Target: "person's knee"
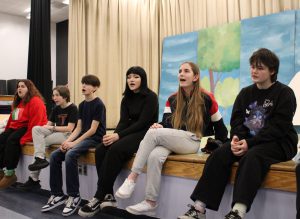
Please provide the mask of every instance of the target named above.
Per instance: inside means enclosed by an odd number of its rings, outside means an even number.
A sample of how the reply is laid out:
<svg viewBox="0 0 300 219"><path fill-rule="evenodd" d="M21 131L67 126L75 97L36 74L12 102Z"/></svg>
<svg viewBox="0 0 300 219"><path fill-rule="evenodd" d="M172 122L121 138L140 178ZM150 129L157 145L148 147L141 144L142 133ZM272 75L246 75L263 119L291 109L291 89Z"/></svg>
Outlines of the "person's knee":
<svg viewBox="0 0 300 219"><path fill-rule="evenodd" d="M66 165L68 165L76 161L77 161L77 155L74 151L70 150L68 152L67 150L65 157L65 161Z"/></svg>
<svg viewBox="0 0 300 219"><path fill-rule="evenodd" d="M34 126L32 129L32 134L39 134L40 133L42 128L44 127L40 126Z"/></svg>
<svg viewBox="0 0 300 219"><path fill-rule="evenodd" d="M60 157L59 154L61 152L57 151L55 151L51 153L50 158L50 163L54 163L60 160L59 157Z"/></svg>

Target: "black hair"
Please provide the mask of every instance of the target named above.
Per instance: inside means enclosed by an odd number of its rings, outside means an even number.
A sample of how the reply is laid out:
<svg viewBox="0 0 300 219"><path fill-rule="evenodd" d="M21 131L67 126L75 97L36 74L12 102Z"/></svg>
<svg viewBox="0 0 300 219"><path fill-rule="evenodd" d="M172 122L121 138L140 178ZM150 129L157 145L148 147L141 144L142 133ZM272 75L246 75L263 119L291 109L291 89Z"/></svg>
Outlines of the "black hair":
<svg viewBox="0 0 300 219"><path fill-rule="evenodd" d="M142 67L138 66L133 66L129 68L126 73L126 78L130 74L136 74L140 76L141 78L141 83L139 93L143 94L144 95L148 93L149 93L149 89L147 85L147 76L145 71ZM126 79L126 84L125 89L123 93L124 97L125 96L133 95L134 93L129 87Z"/></svg>
<svg viewBox="0 0 300 219"><path fill-rule="evenodd" d="M98 77L94 75L88 74L84 76L83 76L81 80L81 83L84 84L91 85L95 87L100 87L100 81Z"/></svg>
<svg viewBox="0 0 300 219"><path fill-rule="evenodd" d="M249 60L250 65L252 65L257 66L262 64L268 67L270 71L274 71L274 73L275 74L271 75L271 82L275 82L277 80L277 76L280 63L279 59L276 54L269 50L270 49L263 48L261 48L259 49L253 53Z"/></svg>

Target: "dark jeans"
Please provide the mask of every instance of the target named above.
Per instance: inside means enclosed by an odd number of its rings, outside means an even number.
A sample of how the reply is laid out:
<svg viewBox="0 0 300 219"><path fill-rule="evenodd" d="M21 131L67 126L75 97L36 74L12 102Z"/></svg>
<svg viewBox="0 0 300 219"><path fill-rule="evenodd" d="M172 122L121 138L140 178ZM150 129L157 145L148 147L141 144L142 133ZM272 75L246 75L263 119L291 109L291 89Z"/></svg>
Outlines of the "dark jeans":
<svg viewBox="0 0 300 219"><path fill-rule="evenodd" d="M22 127L24 128L14 129L9 129L4 132L0 134L0 167L2 170L5 166L8 170L12 170L16 168L18 164L21 152L21 148L20 141L21 137L26 133L27 129L27 127Z"/></svg>
<svg viewBox="0 0 300 219"><path fill-rule="evenodd" d="M96 159L96 166L98 177L97 191L95 195L99 200L103 200L106 194L114 194L113 187L115 180L127 161L131 159L133 155L138 149L140 143L147 131L141 131L141 132L130 134L125 136L109 146L104 146L102 143L96 146L95 161Z"/></svg>
<svg viewBox="0 0 300 219"><path fill-rule="evenodd" d="M250 148L244 156L240 157L234 156L231 150L230 142L225 144L213 152L207 160L202 175L195 188L191 196L192 201L199 200L205 203L208 209L218 210L226 186L229 180L232 164L236 161L240 162L236 174L233 195L233 200L232 205L237 202L245 204L247 207L247 211L249 211L256 194L269 170L271 164L285 161L288 159L280 145L275 142L257 145Z"/></svg>
<svg viewBox="0 0 300 219"><path fill-rule="evenodd" d="M57 196L63 195L62 184L63 186L62 173L62 162L65 161L66 175L66 183L67 193L69 196L76 197L79 193L79 185L78 164L78 160L79 156L87 152L89 148L94 147L97 143L96 141L91 139L87 138L69 150L65 153L58 149L54 151L51 155L50 160L50 182L51 194Z"/></svg>

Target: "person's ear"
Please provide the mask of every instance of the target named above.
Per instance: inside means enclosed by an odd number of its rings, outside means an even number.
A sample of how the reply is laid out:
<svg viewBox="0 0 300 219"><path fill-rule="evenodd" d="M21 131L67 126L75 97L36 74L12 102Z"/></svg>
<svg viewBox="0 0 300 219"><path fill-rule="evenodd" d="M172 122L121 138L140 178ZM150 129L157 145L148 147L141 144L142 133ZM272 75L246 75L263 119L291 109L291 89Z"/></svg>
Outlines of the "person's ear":
<svg viewBox="0 0 300 219"><path fill-rule="evenodd" d="M199 80L199 74L195 75L194 76L193 82L197 82L195 81Z"/></svg>

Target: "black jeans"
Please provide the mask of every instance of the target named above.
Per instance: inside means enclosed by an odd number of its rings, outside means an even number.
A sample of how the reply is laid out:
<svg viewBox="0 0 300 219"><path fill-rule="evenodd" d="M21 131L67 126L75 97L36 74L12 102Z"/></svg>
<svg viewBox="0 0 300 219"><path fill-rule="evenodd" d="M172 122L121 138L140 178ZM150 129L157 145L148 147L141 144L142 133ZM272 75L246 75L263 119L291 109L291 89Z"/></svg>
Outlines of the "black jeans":
<svg viewBox="0 0 300 219"><path fill-rule="evenodd" d="M113 187L115 180L127 161L131 159L133 155L138 149L140 143L147 131L143 131L135 133L125 136L109 146L104 146L103 143L96 146L95 161L96 159L96 166L98 177L97 191L95 197L100 200L103 200L106 194L114 194Z"/></svg>
<svg viewBox="0 0 300 219"><path fill-rule="evenodd" d="M26 133L27 129L27 127L22 127L24 128L14 129L9 129L4 132L0 134L0 167L2 170L5 166L8 170L12 170L16 168L18 164L21 152L21 148L20 141L21 137Z"/></svg>
<svg viewBox="0 0 300 219"><path fill-rule="evenodd" d="M249 149L246 154L241 157L235 156L232 152L230 142L228 142L213 152L207 160L202 175L195 188L191 196L192 201L199 200L205 203L208 209L218 210L220 203L231 173L231 165L238 160L239 164L236 174L233 195L233 200L232 205L237 202L245 204L247 207L247 211L249 211L257 192L269 170L271 164L282 162L287 160L286 156L281 146L275 142L257 145L254 146Z"/></svg>

